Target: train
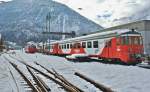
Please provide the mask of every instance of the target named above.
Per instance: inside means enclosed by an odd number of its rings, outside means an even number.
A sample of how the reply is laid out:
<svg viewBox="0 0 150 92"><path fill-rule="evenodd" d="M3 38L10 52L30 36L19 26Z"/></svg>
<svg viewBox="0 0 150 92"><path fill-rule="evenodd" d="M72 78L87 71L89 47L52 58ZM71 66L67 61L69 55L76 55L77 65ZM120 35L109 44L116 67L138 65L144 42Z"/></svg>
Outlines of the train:
<svg viewBox="0 0 150 92"><path fill-rule="evenodd" d="M4 43L1 33L0 36L0 52L3 52L3 49L5 49Z"/></svg>
<svg viewBox="0 0 150 92"><path fill-rule="evenodd" d="M53 42L51 42L49 46L45 46L45 52L46 50L49 54L56 55L65 55L67 60L80 60L83 62L87 60L92 59L102 60L105 62L110 62L128 64L134 64L141 63L143 60L144 49L143 46L143 39L141 34L135 30L133 29L119 29L117 30L107 31L103 32L95 33L83 36L76 37Z"/></svg>
<svg viewBox="0 0 150 92"><path fill-rule="evenodd" d="M27 43L27 45L25 47L25 52L28 53L36 53L38 51L36 45L36 44L31 43Z"/></svg>

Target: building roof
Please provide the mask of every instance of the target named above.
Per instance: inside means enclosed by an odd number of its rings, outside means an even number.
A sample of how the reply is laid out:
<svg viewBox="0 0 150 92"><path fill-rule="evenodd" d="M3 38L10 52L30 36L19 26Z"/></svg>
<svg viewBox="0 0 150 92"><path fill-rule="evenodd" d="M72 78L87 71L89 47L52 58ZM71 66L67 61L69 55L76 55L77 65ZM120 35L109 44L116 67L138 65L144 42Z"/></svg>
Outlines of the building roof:
<svg viewBox="0 0 150 92"><path fill-rule="evenodd" d="M95 32L92 33L99 33L100 32L113 30L120 29L134 29L142 31L150 31L150 20L141 20L139 21L132 22L124 24L123 24L116 26L108 28L106 28L102 30ZM90 34L91 34L91 33L90 32Z"/></svg>

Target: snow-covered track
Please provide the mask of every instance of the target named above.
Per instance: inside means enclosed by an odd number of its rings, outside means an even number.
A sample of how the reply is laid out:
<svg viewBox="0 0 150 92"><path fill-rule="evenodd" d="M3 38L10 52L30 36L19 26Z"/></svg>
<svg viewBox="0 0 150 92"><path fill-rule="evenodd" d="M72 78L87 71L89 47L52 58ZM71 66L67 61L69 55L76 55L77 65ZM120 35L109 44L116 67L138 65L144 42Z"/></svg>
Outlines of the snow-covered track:
<svg viewBox="0 0 150 92"><path fill-rule="evenodd" d="M39 65L44 69L51 74L56 78L57 78L61 81L74 89L78 92L85 92L79 88L71 83L61 75L53 69L54 72L51 71L40 64L36 62L34 62L38 65Z"/></svg>
<svg viewBox="0 0 150 92"><path fill-rule="evenodd" d="M70 67L67 65L66 65L62 67L58 67L62 70L64 71L62 72L66 72L65 75L65 76L64 78L64 74L60 74L57 72L59 71L55 71L58 70L57 68L55 69L54 67L50 69L48 68L47 68L41 64L38 64L40 63L33 61L35 62L31 64L25 63L27 62L23 60L21 56L19 59L19 57L17 58L13 56L10 55L10 57L20 62L21 63L22 63L36 72L37 72L48 79L52 80L52 81L61 86L61 88L68 92L94 92L92 91L97 92L114 92L113 90L101 84L96 83L96 82L94 83L86 79L88 77L84 78L81 78L81 76L77 76L76 74L77 72L72 68L74 67ZM70 78L68 81L68 77L66 80L67 75L70 76L70 75L74 77L76 79L73 81L82 81L84 84L85 82L84 87L88 88L87 89L83 89L82 84L80 87L79 85L77 86L74 85L78 85L72 81L70 81ZM46 71L46 73L44 72L42 71ZM65 70L62 69L66 68L65 69ZM29 71L31 70L29 69L28 69ZM91 86L92 88L92 89L90 88ZM80 74L82 75L81 72ZM67 71L66 69L67 67ZM86 91L87 90L89 91Z"/></svg>
<svg viewBox="0 0 150 92"><path fill-rule="evenodd" d="M33 82L29 80L26 76L17 66L17 65L11 62L9 62L18 72L24 80L25 82L26 80L26 82L30 88L31 88L33 92L40 92L37 88L33 83Z"/></svg>
<svg viewBox="0 0 150 92"><path fill-rule="evenodd" d="M38 86L39 88L40 86L40 90L43 92L49 92L51 89L44 83L40 80L39 79L37 75L35 75L35 74L27 65L27 68L31 75L34 79L34 80Z"/></svg>
<svg viewBox="0 0 150 92"><path fill-rule="evenodd" d="M100 89L101 91L106 92L114 92L112 89L107 87L103 85L98 83L91 79L86 77L86 76L78 72L75 72L74 75L78 76L84 80L86 80L86 81L91 83L92 84L96 87ZM53 71L51 71L40 64L36 62L33 63L35 63L43 68L49 72L50 74L55 75L53 76L59 79L63 82L77 90L80 90L77 92L85 92L83 91L77 87L73 85L73 84L68 81L66 80L68 79L66 79L56 71L55 70L54 68Z"/></svg>
<svg viewBox="0 0 150 92"><path fill-rule="evenodd" d="M115 92L113 90L103 85L98 83L91 79L82 74L78 72L75 72L75 76L76 75L85 80L89 82L94 85L94 86L98 88L104 92Z"/></svg>
<svg viewBox="0 0 150 92"><path fill-rule="evenodd" d="M29 67L38 72L44 76L55 82L60 85L63 86L66 91L71 92L81 92L79 91L74 88L70 86L65 83L61 82L54 78L43 72L37 69L30 65L26 65Z"/></svg>
<svg viewBox="0 0 150 92"><path fill-rule="evenodd" d="M50 88L44 83L46 82L44 82L40 79L41 78L36 75L35 74L35 73L30 70L28 66L27 67L26 65L27 69L31 75L34 81L30 81L32 80L28 78L26 74L23 73L23 71L20 71L22 70L18 68L18 66L7 58L5 56L5 59L9 61L9 62L14 68L21 76L23 79L27 84L30 89L31 87L31 91L36 92L49 92L50 90ZM21 63L23 63L22 61Z"/></svg>
<svg viewBox="0 0 150 92"><path fill-rule="evenodd" d="M43 69L47 70L45 71L50 71L48 72L52 74L53 74L54 77L52 77L49 75L45 73L39 69L36 68L31 65L28 64L23 61L16 59L18 58L11 57L13 58L20 62L21 63L25 65L26 65L27 68L30 73L38 86L39 86L42 91L43 92L47 92L49 91L45 89L47 88L43 87L45 85L41 84L41 83L38 78L30 69L30 68L44 76L49 79L53 81L57 84L58 84L64 88L62 89L64 89L68 92L85 92L83 91L69 82L62 76L59 76L58 73L56 74L52 72L50 72L51 71L43 67Z"/></svg>

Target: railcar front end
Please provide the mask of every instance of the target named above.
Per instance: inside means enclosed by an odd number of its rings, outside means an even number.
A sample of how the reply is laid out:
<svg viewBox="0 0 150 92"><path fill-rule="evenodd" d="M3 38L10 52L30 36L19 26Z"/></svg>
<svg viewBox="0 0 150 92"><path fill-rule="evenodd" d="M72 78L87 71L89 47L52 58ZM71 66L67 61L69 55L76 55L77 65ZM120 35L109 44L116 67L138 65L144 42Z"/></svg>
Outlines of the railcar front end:
<svg viewBox="0 0 150 92"><path fill-rule="evenodd" d="M33 53L37 52L37 50L36 46L33 45L29 45L25 47L25 52L28 53Z"/></svg>
<svg viewBox="0 0 150 92"><path fill-rule="evenodd" d="M118 36L113 38L107 42L106 43L104 48L102 52L99 57L103 59L110 59L114 62L118 62L128 64L132 64L141 63L143 61L143 57L142 57L144 53L143 46L143 41L142 37L140 33L133 31L129 31L131 32L127 32L122 34Z"/></svg>

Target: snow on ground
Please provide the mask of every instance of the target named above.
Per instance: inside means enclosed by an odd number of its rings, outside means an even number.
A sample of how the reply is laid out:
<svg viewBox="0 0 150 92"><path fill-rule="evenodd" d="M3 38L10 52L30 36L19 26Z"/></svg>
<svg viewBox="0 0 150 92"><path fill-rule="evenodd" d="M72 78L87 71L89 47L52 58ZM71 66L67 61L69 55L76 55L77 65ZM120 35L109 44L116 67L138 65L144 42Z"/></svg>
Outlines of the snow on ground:
<svg viewBox="0 0 150 92"><path fill-rule="evenodd" d="M22 87L18 85L19 81L16 80L20 77L19 76L15 77L13 76L18 73L15 73L13 68L11 67L10 66L7 60L3 57L5 55L1 55L0 58L0 92L25 92ZM7 55L6 53L5 56Z"/></svg>
<svg viewBox="0 0 150 92"><path fill-rule="evenodd" d="M35 61L36 61L41 64L48 68L53 68L55 69L65 76L68 79L72 82L77 85L79 85L87 82L81 81L83 82L77 81L76 80L77 77L72 77L71 75L67 76L68 74L72 74L74 70L75 71L78 71L89 77L94 80L107 86L112 88L113 89L118 92L148 92L150 89L150 80L149 78L150 74L150 70L148 69L140 68L136 66L128 66L109 64L104 64L97 62L85 62L79 63L70 62L65 59L61 57L47 55L43 55L38 53L34 54L27 54L22 51L16 51L17 54L12 56L20 57L19 56L23 57L21 59L26 61L29 63ZM96 89L96 91L92 89L94 87L89 87L91 88L91 92L98 92ZM82 85L81 85L84 90L87 88ZM6 54L5 54L3 55L8 55ZM0 72L2 72L1 70ZM69 71L66 71L67 70Z"/></svg>
<svg viewBox="0 0 150 92"><path fill-rule="evenodd" d="M10 92L8 91L12 90L11 86L9 82L9 78L10 78L8 69L5 65L5 63L1 57L0 58L0 65L1 63L0 70L0 91L3 92Z"/></svg>
<svg viewBox="0 0 150 92"><path fill-rule="evenodd" d="M94 79L100 83L102 83L116 89L117 91L122 92L144 92L150 90L150 80L146 77L150 75L150 70L148 70L140 68L133 66L127 66L115 65L103 64L95 63L87 64L89 63L85 63L83 64L77 64L73 67L78 67L79 70L82 70L82 72L89 76L90 76L90 78Z"/></svg>

